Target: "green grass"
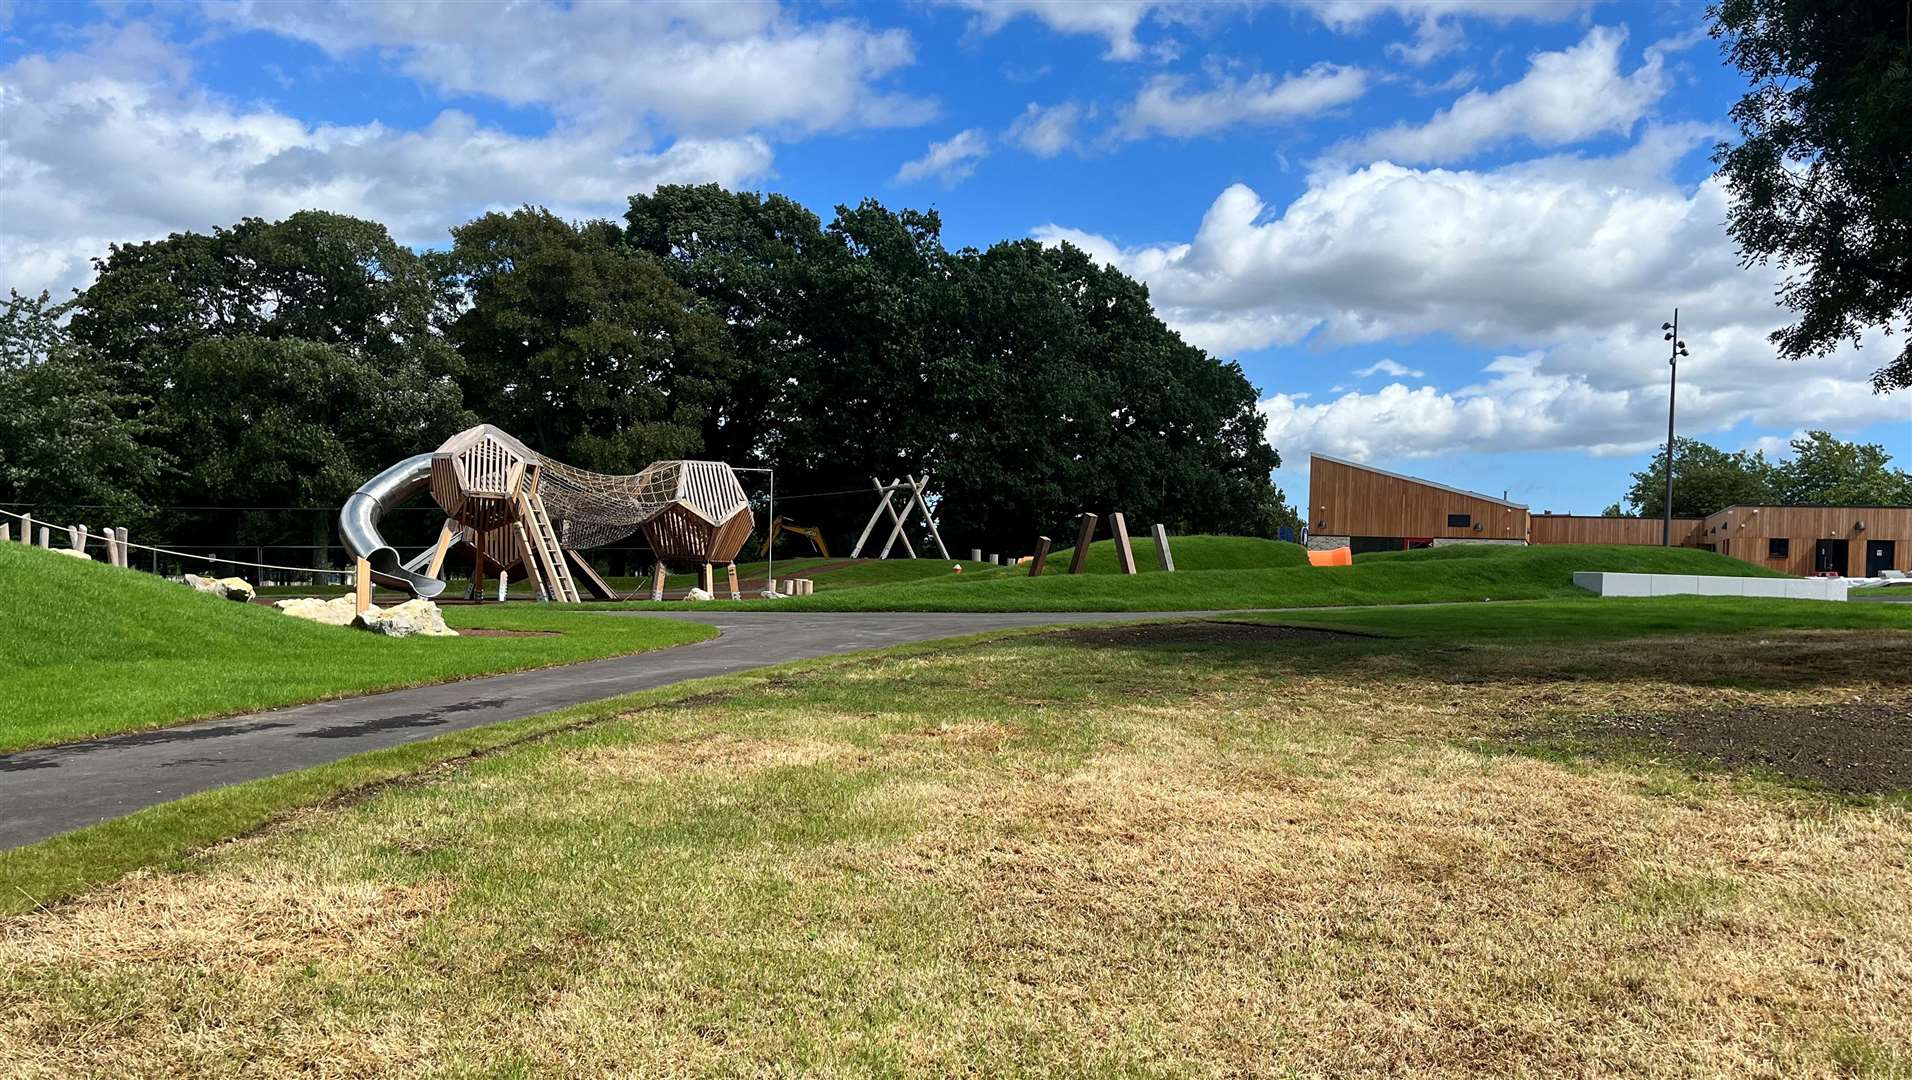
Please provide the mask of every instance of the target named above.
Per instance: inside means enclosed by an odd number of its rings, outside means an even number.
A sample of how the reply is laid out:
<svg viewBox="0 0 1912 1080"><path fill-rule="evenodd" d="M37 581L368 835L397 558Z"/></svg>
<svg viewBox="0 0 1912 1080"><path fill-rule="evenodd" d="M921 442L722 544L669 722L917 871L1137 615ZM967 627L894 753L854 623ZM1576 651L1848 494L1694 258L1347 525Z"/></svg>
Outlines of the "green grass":
<svg viewBox="0 0 1912 1080"><path fill-rule="evenodd" d="M552 636L395 639L293 619L264 606L239 604L199 593L150 574L71 559L17 544L0 545L0 671L0 752L326 698L630 653L706 639L714 630L677 621L605 619L579 610L536 605L444 609L448 623L458 627L557 631Z"/></svg>
<svg viewBox="0 0 1912 1080"><path fill-rule="evenodd" d="M1585 570L1779 577L1761 567L1698 549L1627 546L1559 545L1534 546L1458 545L1358 558L1352 567L1277 566L1248 569L1180 570L1173 574L1066 574L1066 558L1037 580L1022 574L1001 574L973 580L934 580L829 592L820 584L815 596L776 602L794 610L849 611L1161 611L1431 603L1465 601L1592 597L1572 584L1572 573ZM1271 557L1284 559L1301 551L1292 545L1267 544ZM1242 550L1217 546L1217 556Z"/></svg>
<svg viewBox="0 0 1912 1080"><path fill-rule="evenodd" d="M1301 613L1246 613L1237 617L1246 620L1353 630L1399 638L1461 642L1486 640L1579 641L1666 635L1741 634L1769 630L1879 630L1912 631L1912 610L1893 606L1746 598L1679 596L1654 598L1613 598L1582 601L1531 601L1489 605L1463 604L1341 610Z"/></svg>
<svg viewBox="0 0 1912 1080"><path fill-rule="evenodd" d="M1470 640L1462 651L1422 634L1391 643L1010 635L976 647L926 646L808 664L454 736L202 797L0 858L0 904L53 899L177 829L259 828L276 792L320 799L464 752L495 751L192 855L170 849L165 869L8 921L0 945L0 1057L27 1075L953 1075L1892 1075L1912 1052L1903 869L1912 847L1904 812L1668 761L1551 761L1478 749L1521 725L1568 716L1748 703L1824 704L1905 694L1907 672L1871 663L1851 638L1766 633L1683 636L1676 650L1569 641ZM1722 611L1703 631L1759 626L1717 600L1616 603L1619 612Z"/></svg>

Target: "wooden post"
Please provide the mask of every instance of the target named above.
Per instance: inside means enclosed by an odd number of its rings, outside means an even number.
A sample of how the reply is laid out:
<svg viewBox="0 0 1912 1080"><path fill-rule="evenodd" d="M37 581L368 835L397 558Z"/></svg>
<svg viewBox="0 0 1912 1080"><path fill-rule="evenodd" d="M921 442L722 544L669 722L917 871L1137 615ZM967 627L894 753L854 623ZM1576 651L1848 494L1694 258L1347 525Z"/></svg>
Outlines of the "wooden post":
<svg viewBox="0 0 1912 1080"><path fill-rule="evenodd" d="M470 592L474 600L481 603L486 599L484 593L486 558L486 533L482 530L474 529L474 565L472 575ZM526 551L526 558L530 558L530 553Z"/></svg>
<svg viewBox="0 0 1912 1080"><path fill-rule="evenodd" d="M1030 566L1029 576L1033 578L1041 575L1046 565L1052 542L1050 537L1040 535Z"/></svg>
<svg viewBox="0 0 1912 1080"><path fill-rule="evenodd" d="M1157 551L1160 568L1164 571L1173 572L1175 568L1166 531L1163 524L1158 523L1153 526L1151 531Z"/></svg>
<svg viewBox="0 0 1912 1080"><path fill-rule="evenodd" d="M665 564L660 560L655 563L653 568L651 598L653 602L663 601L667 572Z"/></svg>
<svg viewBox="0 0 1912 1080"><path fill-rule="evenodd" d="M727 564L727 579L731 598L734 602L742 599L738 571L735 562Z"/></svg>
<svg viewBox="0 0 1912 1080"><path fill-rule="evenodd" d="M104 546L105 562L110 566L119 566L115 528L109 526L102 530L101 535Z"/></svg>
<svg viewBox="0 0 1912 1080"><path fill-rule="evenodd" d="M51 550L52 544L50 527L42 525L39 530L39 546L45 550Z"/></svg>
<svg viewBox="0 0 1912 1080"><path fill-rule="evenodd" d="M988 554L987 561L991 566L1000 565L1000 555L996 553Z"/></svg>
<svg viewBox="0 0 1912 1080"><path fill-rule="evenodd" d="M0 522L0 543L11 542L11 523Z"/></svg>
<svg viewBox="0 0 1912 1080"><path fill-rule="evenodd" d="M708 562L703 562L699 572L699 587L708 594L715 597L714 576L714 570L712 564Z"/></svg>
<svg viewBox="0 0 1912 1080"><path fill-rule="evenodd" d="M896 480L888 488L878 486L882 494L882 505L880 509L886 512L893 523L893 528L877 558L886 559L899 537L911 559L917 557L912 543L904 531L906 516L911 504L907 499L904 508L905 516L899 516L890 503L891 491L902 488L903 480Z"/></svg>
<svg viewBox="0 0 1912 1080"><path fill-rule="evenodd" d="M83 553L85 552L88 531L85 525L73 525L68 527L68 532L71 548L76 551Z"/></svg>
<svg viewBox="0 0 1912 1080"><path fill-rule="evenodd" d="M456 525L452 519L447 518L443 524L432 558L426 570L426 575L433 578L440 578L449 549L454 537Z"/></svg>
<svg viewBox="0 0 1912 1080"><path fill-rule="evenodd" d="M983 561L983 551L979 548L971 549L970 557L970 561L979 563Z"/></svg>
<svg viewBox="0 0 1912 1080"><path fill-rule="evenodd" d="M921 478L911 478L910 482L913 494L911 503L906 503L904 515L906 520L912 505L919 508L938 551L939 557L946 560L949 556L935 521L928 508L924 495L929 476L926 472Z"/></svg>
<svg viewBox="0 0 1912 1080"><path fill-rule="evenodd" d="M20 539L23 544L31 545L34 541L33 520L31 513L24 513L20 517L21 527Z"/></svg>
<svg viewBox="0 0 1912 1080"><path fill-rule="evenodd" d="M128 531L124 526L116 529L117 541L122 567L130 568L130 550L128 536Z"/></svg>
<svg viewBox="0 0 1912 1080"><path fill-rule="evenodd" d="M1082 573L1088 556L1089 547L1093 540L1097 515L1090 513L1081 514L1076 545L1071 560L1069 573L1073 575Z"/></svg>
<svg viewBox="0 0 1912 1080"><path fill-rule="evenodd" d="M1110 515L1111 528L1119 566L1123 573L1131 576L1137 573L1134 557L1123 513L1117 512Z"/></svg>
<svg viewBox="0 0 1912 1080"><path fill-rule="evenodd" d="M365 614L371 605L372 589L371 568L368 560L361 557L356 560L355 573L355 614Z"/></svg>

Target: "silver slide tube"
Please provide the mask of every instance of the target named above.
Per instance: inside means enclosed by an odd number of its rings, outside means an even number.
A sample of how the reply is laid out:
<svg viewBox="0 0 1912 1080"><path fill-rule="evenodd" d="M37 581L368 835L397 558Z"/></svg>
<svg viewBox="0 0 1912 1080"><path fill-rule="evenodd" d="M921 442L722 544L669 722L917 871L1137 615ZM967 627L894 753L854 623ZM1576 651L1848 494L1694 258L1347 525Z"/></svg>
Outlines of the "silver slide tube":
<svg viewBox="0 0 1912 1080"><path fill-rule="evenodd" d="M446 582L406 569L396 549L385 543L378 529L378 523L386 511L402 504L429 486L433 453L421 453L405 459L371 478L349 498L340 512L339 529L345 547L353 557L366 559L372 569L371 579L377 584L405 591L415 597L432 599L444 590Z"/></svg>

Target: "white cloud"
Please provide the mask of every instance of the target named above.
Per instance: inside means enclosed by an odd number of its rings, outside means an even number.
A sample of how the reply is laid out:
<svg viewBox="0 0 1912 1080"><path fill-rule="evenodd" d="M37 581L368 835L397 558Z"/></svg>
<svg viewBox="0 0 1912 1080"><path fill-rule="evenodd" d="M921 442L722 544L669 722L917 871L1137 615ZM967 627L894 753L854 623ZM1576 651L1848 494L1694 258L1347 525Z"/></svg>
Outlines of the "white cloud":
<svg viewBox="0 0 1912 1080"><path fill-rule="evenodd" d="M1137 41L1136 32L1144 19L1159 5L1150 0L953 0L975 14L974 27L983 34L994 34L1016 18L1033 17L1055 32L1102 37L1107 43L1105 59L1134 60L1144 56L1143 46Z"/></svg>
<svg viewBox="0 0 1912 1080"><path fill-rule="evenodd" d="M1423 370L1409 368L1390 358L1384 358L1367 367L1355 370L1352 374L1365 378L1380 374L1396 378L1420 378L1426 374Z"/></svg>
<svg viewBox="0 0 1912 1080"><path fill-rule="evenodd" d="M1704 135L1694 129L1650 129L1631 152L1606 159L1552 158L1489 170L1410 169L1388 163L1312 176L1307 191L1277 211L1241 184L1221 192L1190 241L1124 248L1104 237L1052 225L1034 231L1045 242L1068 241L1146 281L1158 312L1192 343L1222 353L1309 341L1317 347L1442 335L1473 346L1512 351L1466 387L1391 385L1308 402L1277 391L1264 402L1274 443L1290 461L1309 448L1357 458L1413 456L1459 450L1583 449L1599 453L1632 452L1664 437L1666 362L1658 322L1677 304L1692 357L1680 365L1681 430L1701 434L1748 422L1762 427L1851 426L1906 419L1904 402L1873 394L1868 381L1882 342L1797 364L1777 358L1765 336L1786 317L1774 304L1775 270L1742 268L1724 229L1726 198L1716 181L1685 189L1671 179L1672 164ZM1420 378L1376 365L1372 373Z"/></svg>
<svg viewBox="0 0 1912 1080"><path fill-rule="evenodd" d="M1367 73L1360 68L1322 63L1277 81L1263 72L1239 79L1218 71L1210 72L1212 86L1204 90L1189 90L1186 76L1164 75L1151 79L1123 112L1121 130L1129 139L1157 133L1182 138L1208 134L1241 123L1273 123L1323 113L1361 97L1367 89Z"/></svg>
<svg viewBox="0 0 1912 1080"><path fill-rule="evenodd" d="M1462 48L1466 41L1461 19L1474 17L1503 24L1516 21L1551 22L1575 18L1592 9L1595 0L1300 0L1300 4L1331 29L1345 34L1362 31L1376 18L1391 16L1414 25L1413 40L1388 44L1386 53L1416 68Z"/></svg>
<svg viewBox="0 0 1912 1080"><path fill-rule="evenodd" d="M906 163L899 168L896 178L899 183L911 183L932 177L940 179L944 184L953 186L970 176L978 164L989 153L988 138L980 129L967 129L942 142L932 142L923 157Z"/></svg>
<svg viewBox="0 0 1912 1080"><path fill-rule="evenodd" d="M1012 124L1006 135L1007 139L1039 157L1052 158L1076 146L1076 128L1085 117L1093 115L1093 109L1071 102L1044 107L1031 102Z"/></svg>
<svg viewBox="0 0 1912 1080"><path fill-rule="evenodd" d="M681 140L657 150L632 145L613 130L564 125L542 136L519 136L488 127L453 109L414 131L385 126L309 124L265 107L235 105L193 86L188 63L146 27L136 24L100 38L82 52L56 56L27 56L0 70L0 206L0 288L66 290L90 278L89 257L104 254L109 243L155 239L174 231L230 224L247 215L275 217L315 206L384 222L403 243L442 244L447 228L482 211L536 202L569 216L617 215L626 196L670 181L738 183L767 173L773 157L758 136Z"/></svg>
<svg viewBox="0 0 1912 1080"><path fill-rule="evenodd" d="M1472 90L1421 125L1398 124L1344 145L1339 153L1360 160L1380 158L1402 163L1452 163L1520 136L1542 147L1559 147L1602 134L1627 135L1666 93L1669 85L1660 49L1648 49L1643 63L1628 75L1620 72L1620 51L1627 35L1623 29L1594 27L1581 42L1562 51L1536 53L1524 78L1496 91Z"/></svg>
<svg viewBox="0 0 1912 1080"><path fill-rule="evenodd" d="M805 132L925 122L935 111L929 102L878 88L884 78L914 61L914 44L904 30L873 30L855 20L803 22L774 2L560 3L542 0L503 4L460 3L453 0L291 0L209 7L212 17L315 44L335 56L374 51L407 75L447 93L484 95L517 105L543 106L574 122L624 125L653 121L673 132L708 137L766 130Z"/></svg>
<svg viewBox="0 0 1912 1080"><path fill-rule="evenodd" d="M1465 41L1465 34L1458 23L1430 13L1424 16L1417 25L1414 39L1410 42L1391 42L1386 49L1387 54L1415 67L1420 67L1461 48Z"/></svg>

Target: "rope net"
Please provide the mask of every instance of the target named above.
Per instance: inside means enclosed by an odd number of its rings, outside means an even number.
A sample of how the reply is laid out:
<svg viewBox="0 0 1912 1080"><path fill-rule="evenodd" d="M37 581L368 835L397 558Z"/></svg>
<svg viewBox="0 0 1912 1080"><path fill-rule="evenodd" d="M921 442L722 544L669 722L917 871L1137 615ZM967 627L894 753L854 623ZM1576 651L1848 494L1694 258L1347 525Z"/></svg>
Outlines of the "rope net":
<svg viewBox="0 0 1912 1080"><path fill-rule="evenodd" d="M578 549L600 547L628 537L676 496L679 462L663 462L631 475L612 475L589 472L539 454L540 475L538 490L563 546Z"/></svg>

